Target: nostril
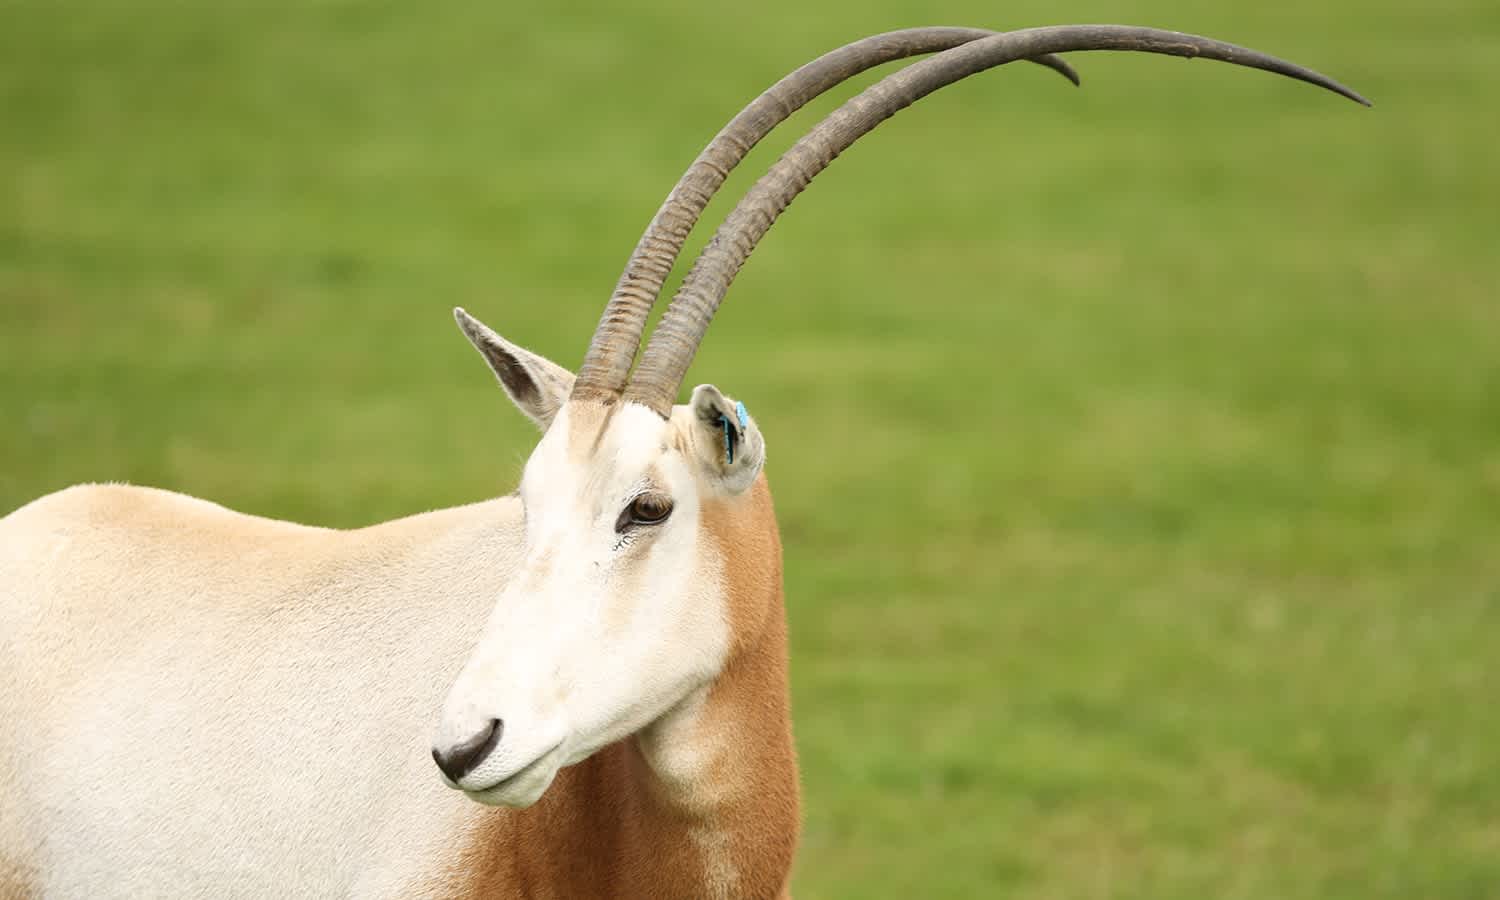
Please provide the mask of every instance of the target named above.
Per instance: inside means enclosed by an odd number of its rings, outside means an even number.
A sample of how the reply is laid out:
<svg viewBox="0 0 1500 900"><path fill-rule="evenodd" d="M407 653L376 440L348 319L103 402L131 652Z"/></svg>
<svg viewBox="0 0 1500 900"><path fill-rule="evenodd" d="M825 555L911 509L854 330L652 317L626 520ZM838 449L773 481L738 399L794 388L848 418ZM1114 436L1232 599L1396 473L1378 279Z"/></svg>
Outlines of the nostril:
<svg viewBox="0 0 1500 900"><path fill-rule="evenodd" d="M456 783L480 765L498 743L503 733L503 721L499 719L490 719L487 725L478 732L455 746L446 750L434 746L432 753L434 761L451 782Z"/></svg>

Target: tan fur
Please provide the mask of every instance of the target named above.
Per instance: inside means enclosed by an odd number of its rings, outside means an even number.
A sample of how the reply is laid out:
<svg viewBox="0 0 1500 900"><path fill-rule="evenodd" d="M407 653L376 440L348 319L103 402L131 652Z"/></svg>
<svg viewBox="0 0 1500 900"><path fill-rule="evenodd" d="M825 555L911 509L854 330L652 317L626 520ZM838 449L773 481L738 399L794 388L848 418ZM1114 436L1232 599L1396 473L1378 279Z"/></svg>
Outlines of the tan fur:
<svg viewBox="0 0 1500 900"><path fill-rule="evenodd" d="M612 419L621 406L617 404L607 404L592 402L572 403L572 413L569 419L570 432L567 444L576 461L585 462L597 454Z"/></svg>
<svg viewBox="0 0 1500 900"><path fill-rule="evenodd" d="M797 778L788 704L787 637L781 574L781 550L768 486L763 475L745 496L707 501L701 517L705 541L723 561L736 644L722 674L707 690L638 735L611 746L561 773L539 803L523 811L475 808L441 870L408 886L408 893L427 897L642 898L775 898L786 894L799 825ZM656 764L665 756L692 758L690 766L665 772Z"/></svg>
<svg viewBox="0 0 1500 900"><path fill-rule="evenodd" d="M33 880L30 874L18 866L9 865L0 859L0 900L29 900L36 895L33 885Z"/></svg>

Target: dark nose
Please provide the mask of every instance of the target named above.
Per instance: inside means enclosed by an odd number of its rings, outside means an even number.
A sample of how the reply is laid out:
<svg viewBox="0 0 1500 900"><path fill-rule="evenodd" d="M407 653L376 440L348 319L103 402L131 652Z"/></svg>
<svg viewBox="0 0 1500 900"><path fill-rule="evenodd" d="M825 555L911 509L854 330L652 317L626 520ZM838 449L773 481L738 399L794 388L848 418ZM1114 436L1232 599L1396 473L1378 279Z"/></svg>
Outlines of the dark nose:
<svg viewBox="0 0 1500 900"><path fill-rule="evenodd" d="M479 766L492 751L500 739L503 732L503 722L499 719L491 719L486 727L446 752L434 746L432 753L433 758L439 768L452 782L456 783Z"/></svg>

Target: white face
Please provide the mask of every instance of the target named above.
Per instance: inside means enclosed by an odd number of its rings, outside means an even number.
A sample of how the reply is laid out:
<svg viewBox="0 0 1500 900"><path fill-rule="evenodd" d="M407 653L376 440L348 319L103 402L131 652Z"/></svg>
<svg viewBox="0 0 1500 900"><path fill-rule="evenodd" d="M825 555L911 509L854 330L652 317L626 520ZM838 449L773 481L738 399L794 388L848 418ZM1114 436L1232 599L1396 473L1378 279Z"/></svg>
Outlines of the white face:
<svg viewBox="0 0 1500 900"><path fill-rule="evenodd" d="M686 406L668 422L635 403L619 408L599 435L600 407L564 405L528 461L518 491L524 507L525 561L499 597L476 647L446 698L434 744L435 754L448 754L445 780L484 803L524 807L539 799L559 770L643 728L718 675L731 642L720 558L701 528L703 492L718 489L698 458L712 433L700 427Z"/></svg>

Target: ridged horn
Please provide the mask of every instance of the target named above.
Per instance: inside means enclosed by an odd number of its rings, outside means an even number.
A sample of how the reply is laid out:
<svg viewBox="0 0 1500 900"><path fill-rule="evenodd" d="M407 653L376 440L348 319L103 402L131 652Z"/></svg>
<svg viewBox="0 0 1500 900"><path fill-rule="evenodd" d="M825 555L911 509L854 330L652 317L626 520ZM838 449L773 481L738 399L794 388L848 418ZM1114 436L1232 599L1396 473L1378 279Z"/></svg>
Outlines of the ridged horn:
<svg viewBox="0 0 1500 900"><path fill-rule="evenodd" d="M572 398L614 401L624 388L650 312L692 228L714 194L746 154L776 126L814 98L850 78L876 66L899 59L942 51L996 34L990 30L950 27L923 27L875 35L833 50L784 77L743 109L707 145L674 186L638 242L605 309L575 381ZM1044 55L1032 61L1055 70L1077 85L1079 77L1065 61Z"/></svg>
<svg viewBox="0 0 1500 900"><path fill-rule="evenodd" d="M777 218L817 174L850 145L896 113L934 91L979 72L1020 59L1073 51L1118 50L1207 58L1272 72L1322 87L1368 106L1369 101L1346 87L1314 71L1250 49L1199 36L1150 28L1112 25L1076 25L1023 29L972 41L913 64L877 82L827 116L784 155L747 193L703 249L654 332L623 397L668 417L683 378L722 299L746 259Z"/></svg>

